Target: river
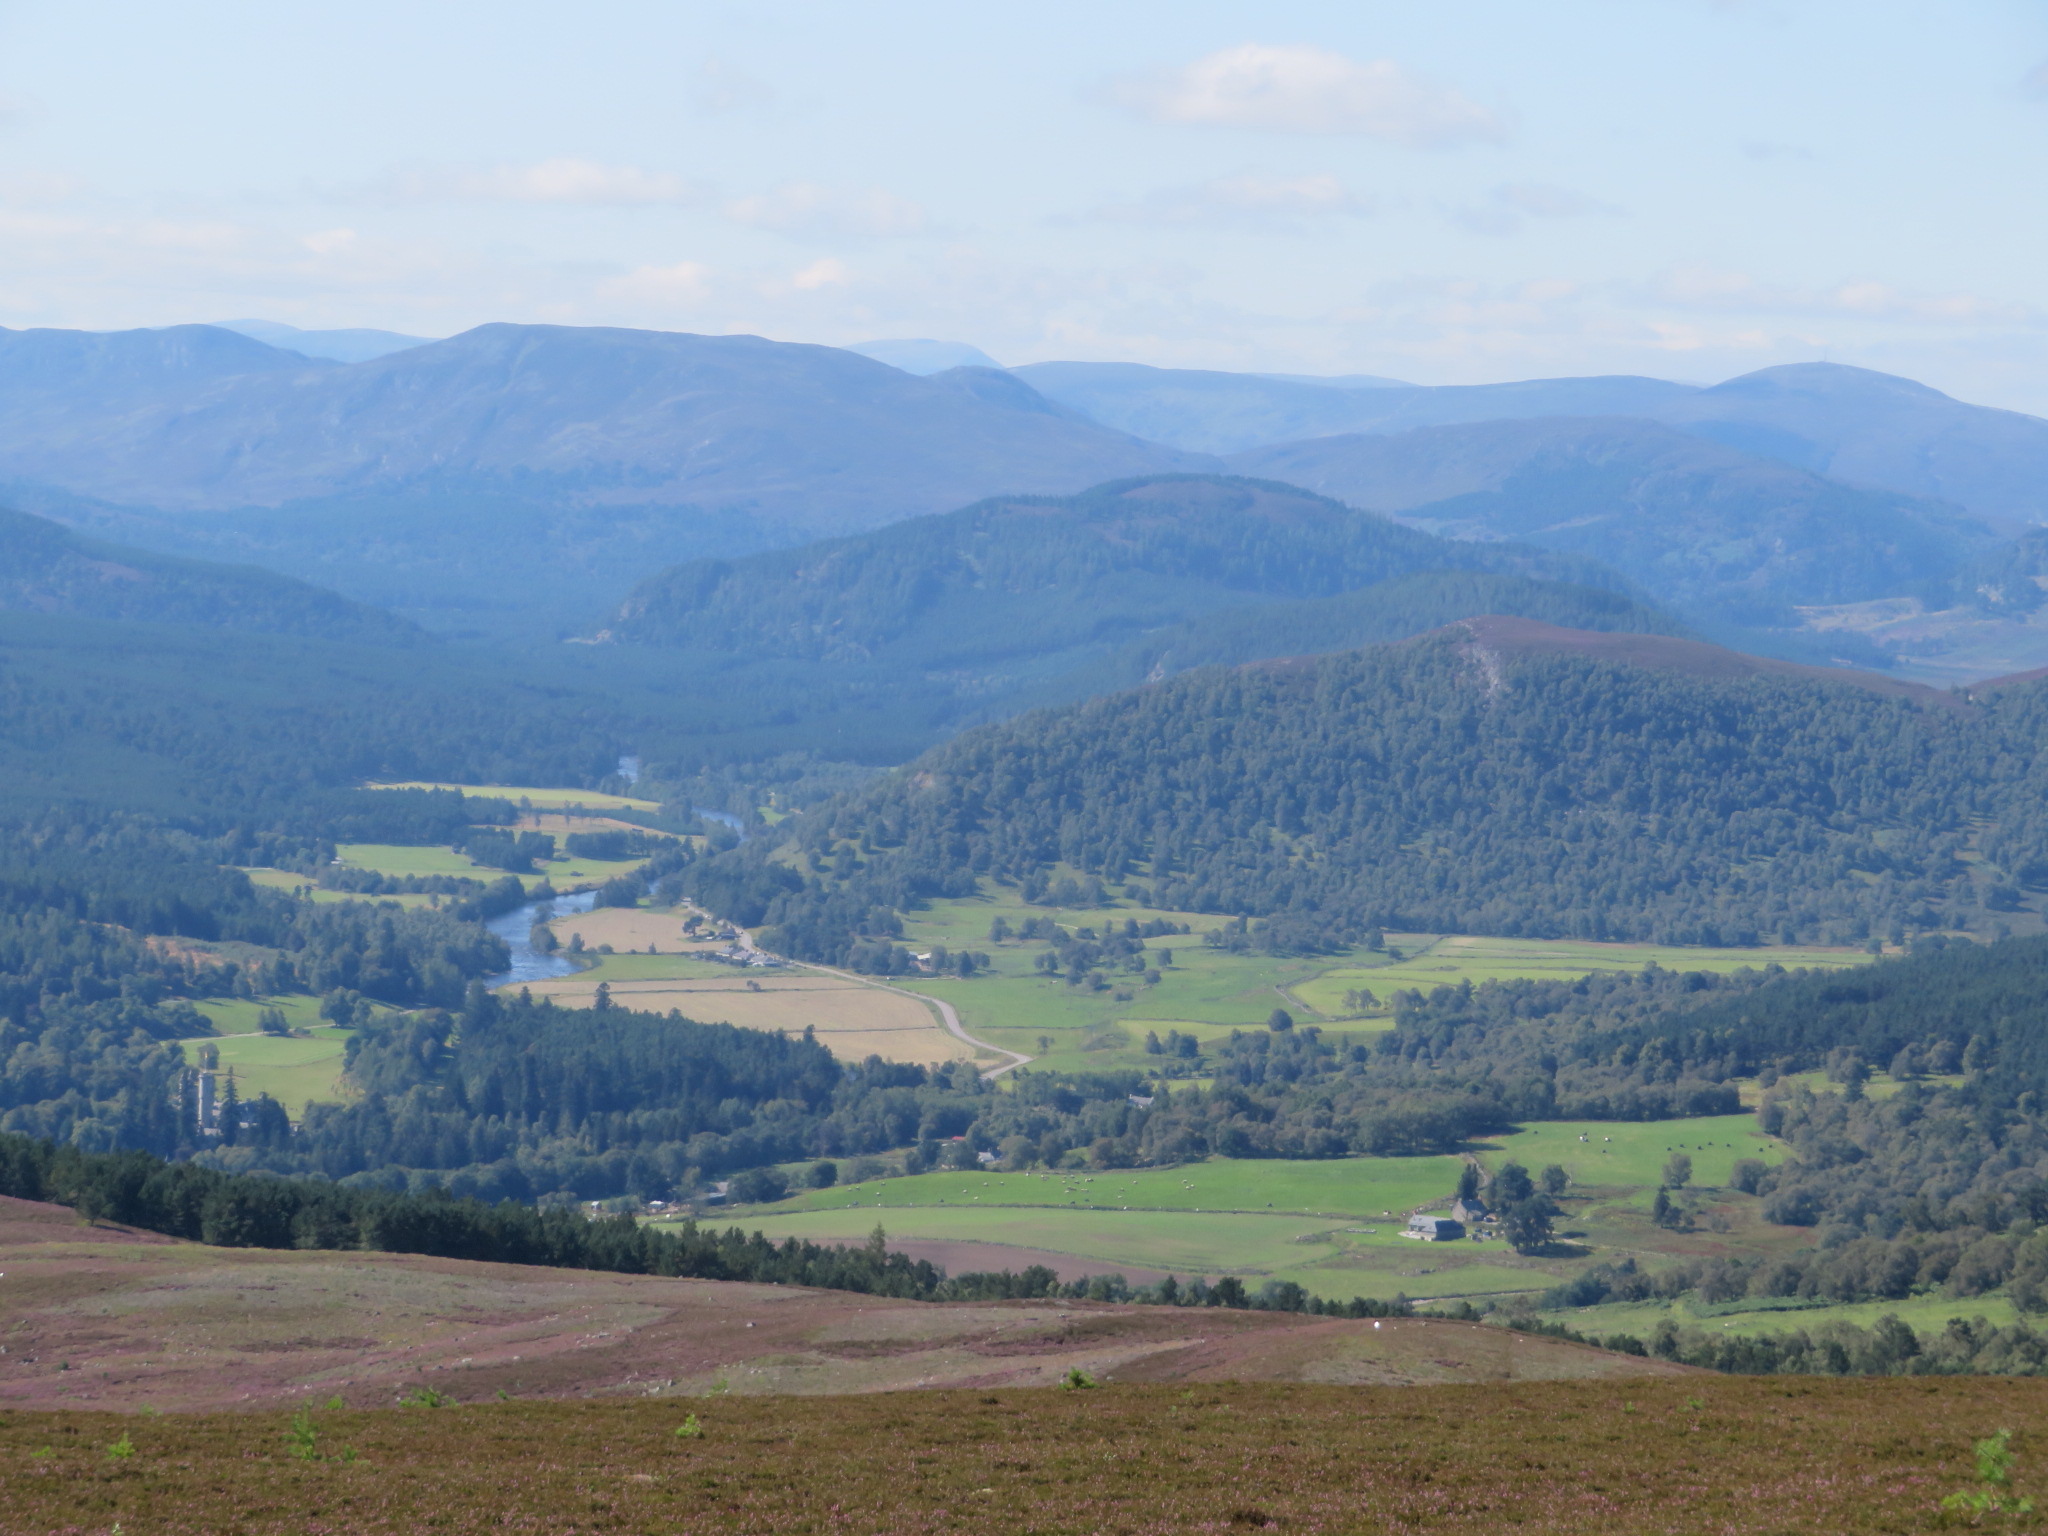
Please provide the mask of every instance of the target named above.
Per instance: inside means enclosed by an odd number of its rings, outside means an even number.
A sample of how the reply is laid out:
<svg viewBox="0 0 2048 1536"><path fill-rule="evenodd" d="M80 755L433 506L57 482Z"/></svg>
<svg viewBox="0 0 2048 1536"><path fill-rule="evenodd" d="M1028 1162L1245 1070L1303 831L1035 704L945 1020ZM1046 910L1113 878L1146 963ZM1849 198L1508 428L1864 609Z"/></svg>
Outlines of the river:
<svg viewBox="0 0 2048 1536"><path fill-rule="evenodd" d="M511 965L509 971L486 979L485 986L494 989L574 974L579 968L560 953L541 953L531 942L532 927L549 917L589 912L595 904L596 891L584 891L528 904L486 923L487 929L505 941L511 950Z"/></svg>

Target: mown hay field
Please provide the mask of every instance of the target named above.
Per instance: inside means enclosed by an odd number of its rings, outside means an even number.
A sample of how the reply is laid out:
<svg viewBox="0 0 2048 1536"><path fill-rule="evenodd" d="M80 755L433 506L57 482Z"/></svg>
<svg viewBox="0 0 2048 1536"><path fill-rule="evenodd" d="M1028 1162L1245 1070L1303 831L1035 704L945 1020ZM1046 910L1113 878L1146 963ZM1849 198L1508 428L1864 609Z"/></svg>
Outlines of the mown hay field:
<svg viewBox="0 0 2048 1536"><path fill-rule="evenodd" d="M2048 1385L2004 1379L1819 1380L1682 1376L1652 1379L1399 1389L1210 1384L902 1393L856 1398L765 1397L607 1404L511 1402L462 1407L309 1413L297 1438L282 1411L142 1417L87 1413L0 1414L0 1459L8 1484L7 1529L22 1536L115 1530L162 1536L246 1536L506 1531L661 1533L957 1532L1067 1536L1273 1530L1342 1536L1382 1532L1853 1536L1972 1528L1939 1503L1972 1483L1970 1441L2009 1426L2019 1458L2011 1493L2048 1501Z"/></svg>
<svg viewBox="0 0 2048 1536"><path fill-rule="evenodd" d="M625 809L657 813L661 807L656 801L578 789L497 785L468 785L423 781L369 783L365 788L396 790L415 789L438 790L459 790L471 797L501 799L538 807L556 808L573 806L591 810Z"/></svg>
<svg viewBox="0 0 2048 1536"><path fill-rule="evenodd" d="M809 973L747 972L711 967L683 956L607 957L606 967L531 985L532 993L572 1007L588 1007L599 984L605 984L613 1006L655 1014L676 1010L691 1020L798 1035L808 1028L840 1061L857 1062L875 1054L896 1062L935 1064L973 1057L971 1049L944 1029L934 1012L921 1001L878 987ZM651 975L664 960L676 975ZM633 963L628 968L610 963L620 959Z"/></svg>

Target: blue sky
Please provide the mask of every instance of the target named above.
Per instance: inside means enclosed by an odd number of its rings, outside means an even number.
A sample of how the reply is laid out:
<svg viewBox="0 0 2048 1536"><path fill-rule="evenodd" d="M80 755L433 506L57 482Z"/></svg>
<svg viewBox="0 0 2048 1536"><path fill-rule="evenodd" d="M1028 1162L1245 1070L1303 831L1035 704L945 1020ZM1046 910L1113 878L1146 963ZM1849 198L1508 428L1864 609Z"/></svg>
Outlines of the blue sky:
<svg viewBox="0 0 2048 1536"><path fill-rule="evenodd" d="M849 3L491 0L8 4L0 6L0 324L111 327L245 316L445 334L494 319L756 333L832 344L913 335L972 341L1008 364L1061 357L1316 373L1362 371L1437 383L1617 371L1704 380L1817 356L1913 375L1971 399L2048 413L2048 8L2000 0L1901 5L1880 0L1436 0L1436 4L1042 0L1028 7L890 0Z"/></svg>

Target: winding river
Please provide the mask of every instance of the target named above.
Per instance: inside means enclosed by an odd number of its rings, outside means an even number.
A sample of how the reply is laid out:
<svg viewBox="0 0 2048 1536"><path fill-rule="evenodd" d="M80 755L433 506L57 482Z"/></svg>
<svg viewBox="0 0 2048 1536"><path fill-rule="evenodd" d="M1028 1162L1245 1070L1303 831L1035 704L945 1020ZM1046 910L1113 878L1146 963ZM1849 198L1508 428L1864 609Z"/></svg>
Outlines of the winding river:
<svg viewBox="0 0 2048 1536"><path fill-rule="evenodd" d="M540 952L531 942L532 927L548 918L588 912L594 907L596 891L583 891L528 904L486 923L487 929L505 941L512 952L510 970L486 979L485 985L493 989L570 975L579 968L562 954Z"/></svg>

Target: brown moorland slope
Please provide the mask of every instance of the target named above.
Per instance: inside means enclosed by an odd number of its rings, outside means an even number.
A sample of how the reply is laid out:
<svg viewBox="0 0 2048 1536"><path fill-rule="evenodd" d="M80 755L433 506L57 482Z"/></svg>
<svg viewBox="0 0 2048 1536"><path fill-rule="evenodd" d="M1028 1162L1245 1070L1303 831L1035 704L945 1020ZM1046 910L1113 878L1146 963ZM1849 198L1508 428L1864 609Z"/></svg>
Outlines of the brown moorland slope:
<svg viewBox="0 0 2048 1536"><path fill-rule="evenodd" d="M2024 1525L2007 1518L1944 1515L1940 1499L1971 1486L1970 1441L2009 1426L2019 1459L2009 1496L2048 1500L2048 1386L1997 1378L1695 1378L1386 1389L1290 1384L1112 1386L1090 1391L996 1390L624 1403L521 1402L366 1412L309 1410L295 1456L286 1412L142 1416L99 1413L0 1413L8 1531L23 1536L124 1531L162 1536L411 1536L418 1532L815 1533L1085 1536L1273 1530L1349 1536L1374 1532L1841 1536ZM699 1433L679 1438L689 1412Z"/></svg>
<svg viewBox="0 0 2048 1536"><path fill-rule="evenodd" d="M0 1406L189 1409L292 1405L338 1397L356 1407L386 1406L422 1386L467 1403L494 1398L883 1392L911 1388L1051 1385L1076 1367L1104 1381L1276 1380L1389 1385L1692 1374L1665 1363L1441 1319L1338 1320L1280 1313L1053 1302L930 1304L807 1289L479 1263L410 1255L213 1248L81 1223L68 1208L0 1199Z"/></svg>

